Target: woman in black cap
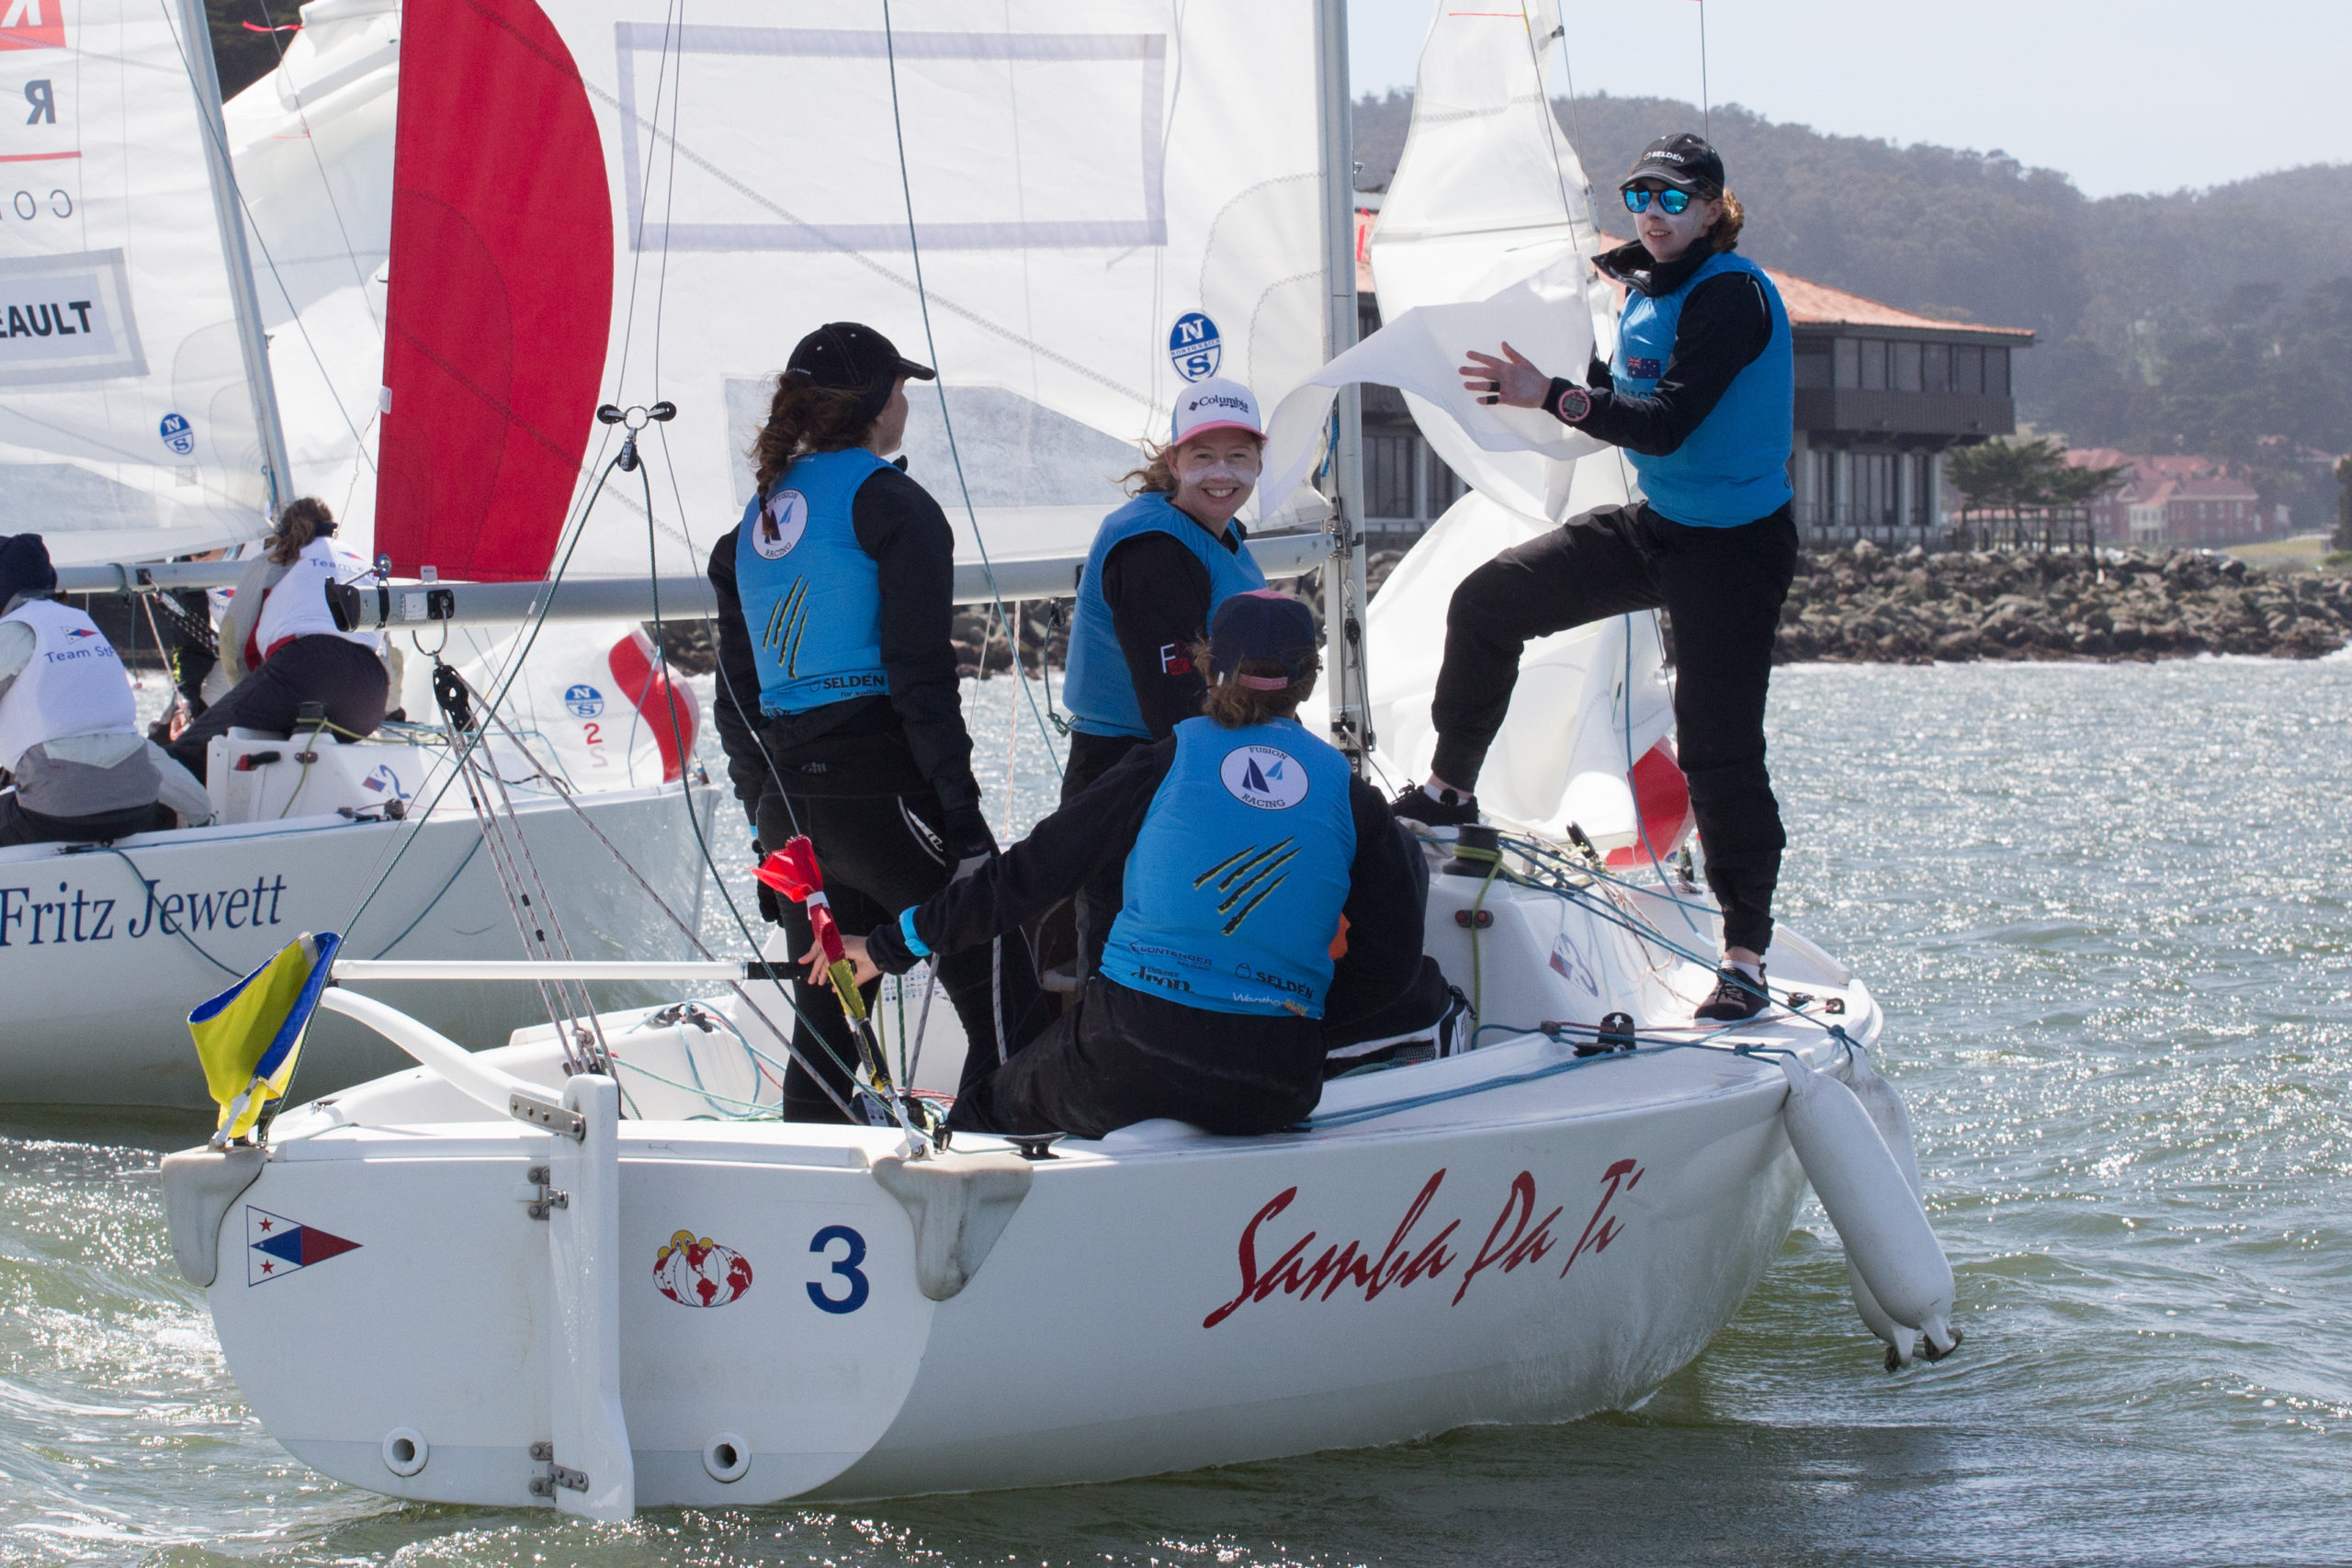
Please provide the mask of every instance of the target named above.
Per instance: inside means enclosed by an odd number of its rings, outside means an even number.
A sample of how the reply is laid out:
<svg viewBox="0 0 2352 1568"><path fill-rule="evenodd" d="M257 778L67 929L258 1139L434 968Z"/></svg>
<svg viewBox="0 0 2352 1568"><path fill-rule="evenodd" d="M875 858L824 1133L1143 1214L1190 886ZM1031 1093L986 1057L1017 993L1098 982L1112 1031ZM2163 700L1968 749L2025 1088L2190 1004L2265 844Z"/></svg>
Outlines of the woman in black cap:
<svg viewBox="0 0 2352 1568"><path fill-rule="evenodd" d="M390 682L379 633L342 631L329 608L328 585L356 580L369 570L364 558L335 545L337 526L330 508L315 496L289 502L279 514L266 551L241 581L221 627L222 658L237 682L181 733L169 749L172 755L200 779L206 777L209 742L232 727L291 734L306 704L319 704L327 731L346 741L372 734L387 716Z"/></svg>
<svg viewBox="0 0 2352 1568"><path fill-rule="evenodd" d="M1712 888L1723 911L1723 958L1714 992L1696 1010L1702 1020L1739 1020L1761 1011L1772 896L1785 838L1766 771L1763 723L1774 637L1798 551L1790 482L1794 367L1787 314L1770 277L1734 250L1744 215L1713 149L1687 132L1651 142L1620 187L1640 239L1606 254L1595 265L1628 288L1614 355L1589 365L1585 385L1550 377L1505 344L1497 355L1471 352L1461 374L1485 402L1535 408L1624 451L1647 499L1580 514L1547 536L1506 551L1465 578L1453 595L1431 713L1439 737L1428 783L1405 790L1396 813L1441 828L1476 820L1476 775L1508 708L1525 642L1606 616L1662 607L1676 635L1678 742Z"/></svg>
<svg viewBox="0 0 2352 1568"><path fill-rule="evenodd" d="M707 570L718 593L719 671L713 709L735 791L757 836L755 853L808 835L825 874L831 908L845 932L864 932L969 872L995 852L971 769L952 633L953 533L940 506L886 456L899 450L909 416L905 380L934 378L870 326L835 321L808 333L793 351L753 450L758 490L738 526L718 540ZM1005 1062L1044 1026L1045 1013L1026 940L1019 933L943 962L938 972L968 1037L967 1080ZM831 990L803 982L795 987L799 1017L784 1097L789 1120L840 1120L840 1103L855 1104L847 1065L858 1059L854 1038ZM761 888L763 914L784 926L796 953L814 943L805 911ZM803 1064L824 1074L830 1095Z"/></svg>
<svg viewBox="0 0 2352 1568"><path fill-rule="evenodd" d="M860 974L903 973L925 953L972 951L1043 913L1105 865L1124 865L1125 897L1095 973L1068 1011L1029 1049L958 1097L948 1125L978 1132L1067 1132L1088 1138L1162 1115L1229 1135L1279 1131L1313 1111L1325 1076L1324 1001L1335 986L1348 986L1370 1006L1421 972L1421 905L1409 851L1377 791L1354 777L1345 758L1294 718L1320 669L1313 615L1300 601L1259 589L1227 597L1199 655L1212 675L1205 713L1135 749L1007 852L851 946Z"/></svg>

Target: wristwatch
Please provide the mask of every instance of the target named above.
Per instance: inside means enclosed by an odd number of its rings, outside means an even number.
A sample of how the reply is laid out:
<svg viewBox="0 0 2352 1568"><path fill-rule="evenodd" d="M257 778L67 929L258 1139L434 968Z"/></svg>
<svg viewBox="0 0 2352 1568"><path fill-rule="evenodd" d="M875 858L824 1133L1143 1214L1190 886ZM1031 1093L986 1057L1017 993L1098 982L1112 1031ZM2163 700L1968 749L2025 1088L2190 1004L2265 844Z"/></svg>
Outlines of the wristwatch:
<svg viewBox="0 0 2352 1568"><path fill-rule="evenodd" d="M1555 413L1563 423L1572 425L1578 423L1590 413L1592 400L1589 391L1582 387L1568 382L1556 395L1553 407Z"/></svg>

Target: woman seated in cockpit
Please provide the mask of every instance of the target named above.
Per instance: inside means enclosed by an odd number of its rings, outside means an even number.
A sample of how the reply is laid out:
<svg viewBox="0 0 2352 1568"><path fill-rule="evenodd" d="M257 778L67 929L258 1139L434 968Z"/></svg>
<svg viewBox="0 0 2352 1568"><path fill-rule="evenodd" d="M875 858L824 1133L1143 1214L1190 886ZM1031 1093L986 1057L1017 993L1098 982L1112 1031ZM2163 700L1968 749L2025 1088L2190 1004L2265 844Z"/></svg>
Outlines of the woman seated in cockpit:
<svg viewBox="0 0 2352 1568"><path fill-rule="evenodd" d="M1169 739L1139 745L1010 851L848 947L861 976L906 971L924 954L978 945L1041 914L1105 867L1124 867L1124 901L1110 927L1101 964L1067 1011L1031 1045L956 1099L949 1127L986 1133L1062 1131L1091 1138L1150 1117L1170 1117L1228 1135L1279 1131L1314 1110L1326 1075L1325 998L1337 983L1352 982L1365 1006L1377 1004L1382 975L1400 992L1421 972L1422 902L1408 849L1379 793L1353 776L1345 757L1295 719L1319 671L1314 617L1298 600L1260 589L1228 596L1217 610L1206 655L1211 679L1205 715L1179 723Z"/></svg>

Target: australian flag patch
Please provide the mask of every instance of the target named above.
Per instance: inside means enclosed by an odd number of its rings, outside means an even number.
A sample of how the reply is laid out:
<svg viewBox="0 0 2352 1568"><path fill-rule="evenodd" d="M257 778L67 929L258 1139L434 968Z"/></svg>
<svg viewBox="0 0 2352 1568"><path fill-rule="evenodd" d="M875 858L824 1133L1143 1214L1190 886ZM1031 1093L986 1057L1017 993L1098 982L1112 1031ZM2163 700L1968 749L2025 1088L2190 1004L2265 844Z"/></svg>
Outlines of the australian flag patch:
<svg viewBox="0 0 2352 1568"><path fill-rule="evenodd" d="M1656 378L1662 375L1663 367L1659 359L1649 357L1629 356L1626 362L1627 373L1631 378L1647 379Z"/></svg>

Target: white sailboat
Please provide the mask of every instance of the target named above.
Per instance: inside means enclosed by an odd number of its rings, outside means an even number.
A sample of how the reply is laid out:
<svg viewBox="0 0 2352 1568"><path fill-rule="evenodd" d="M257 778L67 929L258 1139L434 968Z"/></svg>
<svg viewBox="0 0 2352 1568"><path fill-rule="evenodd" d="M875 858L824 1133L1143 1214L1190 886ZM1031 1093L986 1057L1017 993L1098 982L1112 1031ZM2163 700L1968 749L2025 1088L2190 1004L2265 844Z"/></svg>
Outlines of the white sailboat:
<svg viewBox="0 0 2352 1568"><path fill-rule="evenodd" d="M94 0L33 22L10 57L37 108L8 150L32 214L0 232L0 274L28 330L0 339L0 472L8 530L43 533L68 590L102 591L217 583L242 565L165 560L254 540L291 468L282 435L200 5L156 8ZM242 739L213 778L214 824L93 845L0 848L0 1100L193 1106L205 1100L181 1021L191 1001L252 968L300 930L349 927L359 948L418 959L525 951L476 815L449 785L448 750L427 737L390 732L359 746ZM579 648L539 670L582 695L543 718L510 703L532 756L503 741L495 754L523 833L569 905L597 908L639 874L676 906L697 907L704 868L689 811L710 816L710 791L681 793L688 757L639 707L670 689L641 646L617 638ZM524 1002L447 987L402 986L397 998L452 1035L486 1044L541 1013ZM330 1026L312 1068L321 1089L381 1070L392 1061L366 1032ZM581 931L580 956L659 955L678 942L665 922L632 921L626 908L602 931ZM468 667L486 691L503 671L479 648ZM411 703L420 717L430 660L413 657ZM605 771L636 786L596 790ZM614 744L588 743L600 716Z"/></svg>
<svg viewBox="0 0 2352 1568"><path fill-rule="evenodd" d="M1334 1081L1306 1125L1242 1140L1153 1121L1096 1141L963 1138L944 1148L915 1130L785 1123L769 1118L789 1020L768 988L603 1020L607 1071L585 1071L553 1031L469 1056L393 1009L332 988L322 1005L376 1028L420 1065L278 1117L266 1145L172 1156L164 1176L175 1258L206 1295L231 1365L266 1427L320 1472L392 1496L627 1517L637 1506L738 1505L1096 1480L1408 1438L1474 1421L1556 1420L1635 1401L1702 1349L1765 1270L1811 1178L1848 1241L1876 1325L1901 1361L1951 1348L1952 1280L1905 1175L1908 1127L1869 1061L1883 1017L1848 968L1785 930L1770 955L1782 1005L1743 1026L1694 1026L1692 1006L1712 984L1717 915L1687 880L1636 886L1603 868L1645 826L1629 820L1575 850L1537 830L1503 834L1490 852L1431 843L1427 947L1479 1006L1479 1049ZM1261 126L1197 183L1242 202L1302 150L1322 218L1305 309L1327 324L1317 363L1353 336L1343 14L1340 6L1029 3L1000 36L938 11L861 9L818 34L760 41L770 64L813 36L831 61L981 61L988 81L942 95L970 147L996 151L1017 124L1075 160L1133 125L1135 103L1027 90L1017 37L1052 37L1051 61L1162 60L1140 107L1173 149L1194 116L1279 107L1265 84L1317 72L1320 112L1282 140ZM1632 815L1625 740L1656 739L1637 649L1615 666L1583 655L1548 715L1514 707L1513 724L1568 731L1562 764L1607 764ZM553 21L526 0L470 0L545 59L568 43L588 97L602 85L590 49L632 48L629 6L572 6ZM1085 270L1114 274L1159 243L1104 222L1035 240L1081 321ZM426 967L484 987L588 972L740 982L740 964ZM1407 712L1408 692L1367 703L1346 632L1333 638L1340 736L1370 747L1363 716ZM829 123L869 126L899 79L846 70L818 96ZM822 259L852 278L905 242L830 227ZM675 35L645 73L693 93L692 39ZM1020 219L1028 186L968 209L974 229ZM1341 507L1353 500L1343 400L1333 464ZM368 1346L366 1378L320 1379L354 1342ZM335 974L362 983L403 970L338 961ZM981 355L997 322L967 322L964 345ZM1081 386L1070 366L1024 385Z"/></svg>

